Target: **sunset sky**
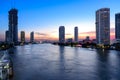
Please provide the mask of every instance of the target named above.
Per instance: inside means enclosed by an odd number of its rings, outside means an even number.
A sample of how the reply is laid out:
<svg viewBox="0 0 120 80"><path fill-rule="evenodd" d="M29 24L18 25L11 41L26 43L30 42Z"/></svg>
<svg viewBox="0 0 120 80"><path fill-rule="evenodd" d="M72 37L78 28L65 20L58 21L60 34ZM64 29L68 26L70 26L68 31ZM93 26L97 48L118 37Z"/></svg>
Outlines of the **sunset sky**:
<svg viewBox="0 0 120 80"><path fill-rule="evenodd" d="M73 38L74 36L74 27L77 26L78 26L79 30L79 39L83 39L87 36L90 36L91 40L95 38L95 14L96 10L100 9L105 7L110 8L110 14L111 32L111 39L114 39L114 35L115 19L115 13L116 13L120 12L120 0L16 0L0 0L0 41L3 40L4 40L5 31L8 30L8 12L10 9L16 7L14 8L18 9L18 25L19 37L20 35L20 31L25 31L26 37L26 39L29 39L30 32L34 31L36 40L58 40L58 32L59 26L65 26L66 39L67 38Z"/></svg>

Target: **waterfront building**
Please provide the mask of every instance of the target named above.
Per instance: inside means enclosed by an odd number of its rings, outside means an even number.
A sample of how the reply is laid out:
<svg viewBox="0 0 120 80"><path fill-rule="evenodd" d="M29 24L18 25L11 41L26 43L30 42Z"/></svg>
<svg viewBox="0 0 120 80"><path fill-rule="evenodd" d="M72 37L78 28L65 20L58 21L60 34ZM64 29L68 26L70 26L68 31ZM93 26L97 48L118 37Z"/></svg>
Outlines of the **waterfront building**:
<svg viewBox="0 0 120 80"><path fill-rule="evenodd" d="M31 32L30 35L30 42L33 43L34 41L34 32Z"/></svg>
<svg viewBox="0 0 120 80"><path fill-rule="evenodd" d="M120 39L120 13L116 13L118 14L115 14L115 37L116 39Z"/></svg>
<svg viewBox="0 0 120 80"><path fill-rule="evenodd" d="M110 44L110 9L108 8L102 8L96 11L96 34L97 44Z"/></svg>
<svg viewBox="0 0 120 80"><path fill-rule="evenodd" d="M59 29L59 41L60 43L64 43L65 41L65 27L64 26L60 26Z"/></svg>
<svg viewBox="0 0 120 80"><path fill-rule="evenodd" d="M21 31L21 42L24 43L25 41L25 32L23 31Z"/></svg>
<svg viewBox="0 0 120 80"><path fill-rule="evenodd" d="M9 42L12 43L16 44L18 41L18 10L16 9L11 9L9 12L9 26L8 24L9 28Z"/></svg>
<svg viewBox="0 0 120 80"><path fill-rule="evenodd" d="M78 27L75 27L74 30L74 41L77 42L78 42Z"/></svg>

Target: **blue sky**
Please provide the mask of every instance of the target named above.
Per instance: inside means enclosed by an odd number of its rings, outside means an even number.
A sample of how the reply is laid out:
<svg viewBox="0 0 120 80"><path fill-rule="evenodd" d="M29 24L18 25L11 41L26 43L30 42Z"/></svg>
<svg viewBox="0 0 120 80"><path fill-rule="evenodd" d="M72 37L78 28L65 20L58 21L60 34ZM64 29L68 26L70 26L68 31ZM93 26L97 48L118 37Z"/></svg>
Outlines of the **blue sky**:
<svg viewBox="0 0 120 80"><path fill-rule="evenodd" d="M114 17L115 13L116 13L120 12L120 0L16 0L18 1L12 0L0 0L0 39L1 41L4 37L5 32L8 28L8 11L13 7L17 8L19 10L18 17L19 17L18 24L19 34L22 30L26 32L27 39L28 38L31 31L33 31L41 34L37 35L39 34L36 34L36 39L40 39L43 38L45 39L58 38L58 29L61 25L65 26L66 32L66 34L70 34L65 36L68 38L73 37L74 29L75 26L78 26L79 30L79 33L94 31L95 31L95 11L101 8L108 7L106 8L110 8L111 12L111 28L114 28L114 22L115 24ZM81 35L79 34L79 36L83 36ZM89 37L89 34L88 35Z"/></svg>

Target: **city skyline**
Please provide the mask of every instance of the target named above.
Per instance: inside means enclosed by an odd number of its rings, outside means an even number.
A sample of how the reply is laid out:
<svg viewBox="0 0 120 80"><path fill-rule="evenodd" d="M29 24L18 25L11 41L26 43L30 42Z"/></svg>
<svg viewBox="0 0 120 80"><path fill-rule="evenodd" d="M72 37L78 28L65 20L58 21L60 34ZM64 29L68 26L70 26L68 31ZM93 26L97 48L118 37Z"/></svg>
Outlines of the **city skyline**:
<svg viewBox="0 0 120 80"><path fill-rule="evenodd" d="M27 0L23 2L23 0L16 2L15 3L14 7L17 9L18 9L18 14L19 18L18 21L19 25L18 23L19 32L18 30L19 36L19 40L20 38L20 31L24 30L26 34L26 39L30 40L30 36L29 35L31 31L34 31L35 33L35 39L42 40L40 39L53 40L58 40L58 30L59 26L63 25L66 29L65 33L66 38L74 38L74 26L78 26L79 29L80 27L79 34L79 39L84 39L87 37L85 36L90 36L90 39L93 38L91 39L95 38L95 11L101 8L107 7L110 8L111 12L110 10L111 16L110 14L111 20L111 35L112 37L110 38L114 39L115 18L115 13L117 13L120 11L118 2L119 3L120 1L118 0L112 0L108 1L108 0L103 1L95 0L91 1L73 0L39 0L35 0L34 2L30 1L27 3L29 1ZM1 1L1 4L0 9L2 10L0 13L0 18L1 16L0 22L1 20L0 27L1 28L0 35L0 40L3 40L3 37L5 40L5 32L8 28L8 12L13 6L11 3L13 2L11 1ZM33 7L30 7L30 6L33 2ZM89 4L94 4L92 5L89 8ZM24 4L26 3L29 5ZM3 6L6 5L6 7ZM20 6L21 5L23 6Z"/></svg>

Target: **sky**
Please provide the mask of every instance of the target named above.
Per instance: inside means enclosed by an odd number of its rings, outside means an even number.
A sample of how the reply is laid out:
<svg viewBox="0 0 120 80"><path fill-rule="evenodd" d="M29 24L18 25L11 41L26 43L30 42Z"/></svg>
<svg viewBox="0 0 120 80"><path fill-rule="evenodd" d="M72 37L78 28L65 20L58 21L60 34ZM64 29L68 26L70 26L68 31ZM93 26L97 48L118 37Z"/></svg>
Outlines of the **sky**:
<svg viewBox="0 0 120 80"><path fill-rule="evenodd" d="M20 36L20 31L25 31L25 35L27 40L29 40L30 34L30 32L34 31L36 40L58 40L58 32L59 26L65 26L65 34L66 39L69 38L73 38L74 36L74 27L78 26L79 30L79 39L84 39L87 37L85 36L90 36L91 40L95 38L95 13L98 9L103 8L110 8L110 17L111 39L114 39L114 35L115 29L114 31L115 25L115 14L120 12L120 0L16 0L0 0L0 41L5 39L5 31L8 30L8 11L12 8L14 8L18 9L18 28L19 38Z"/></svg>

